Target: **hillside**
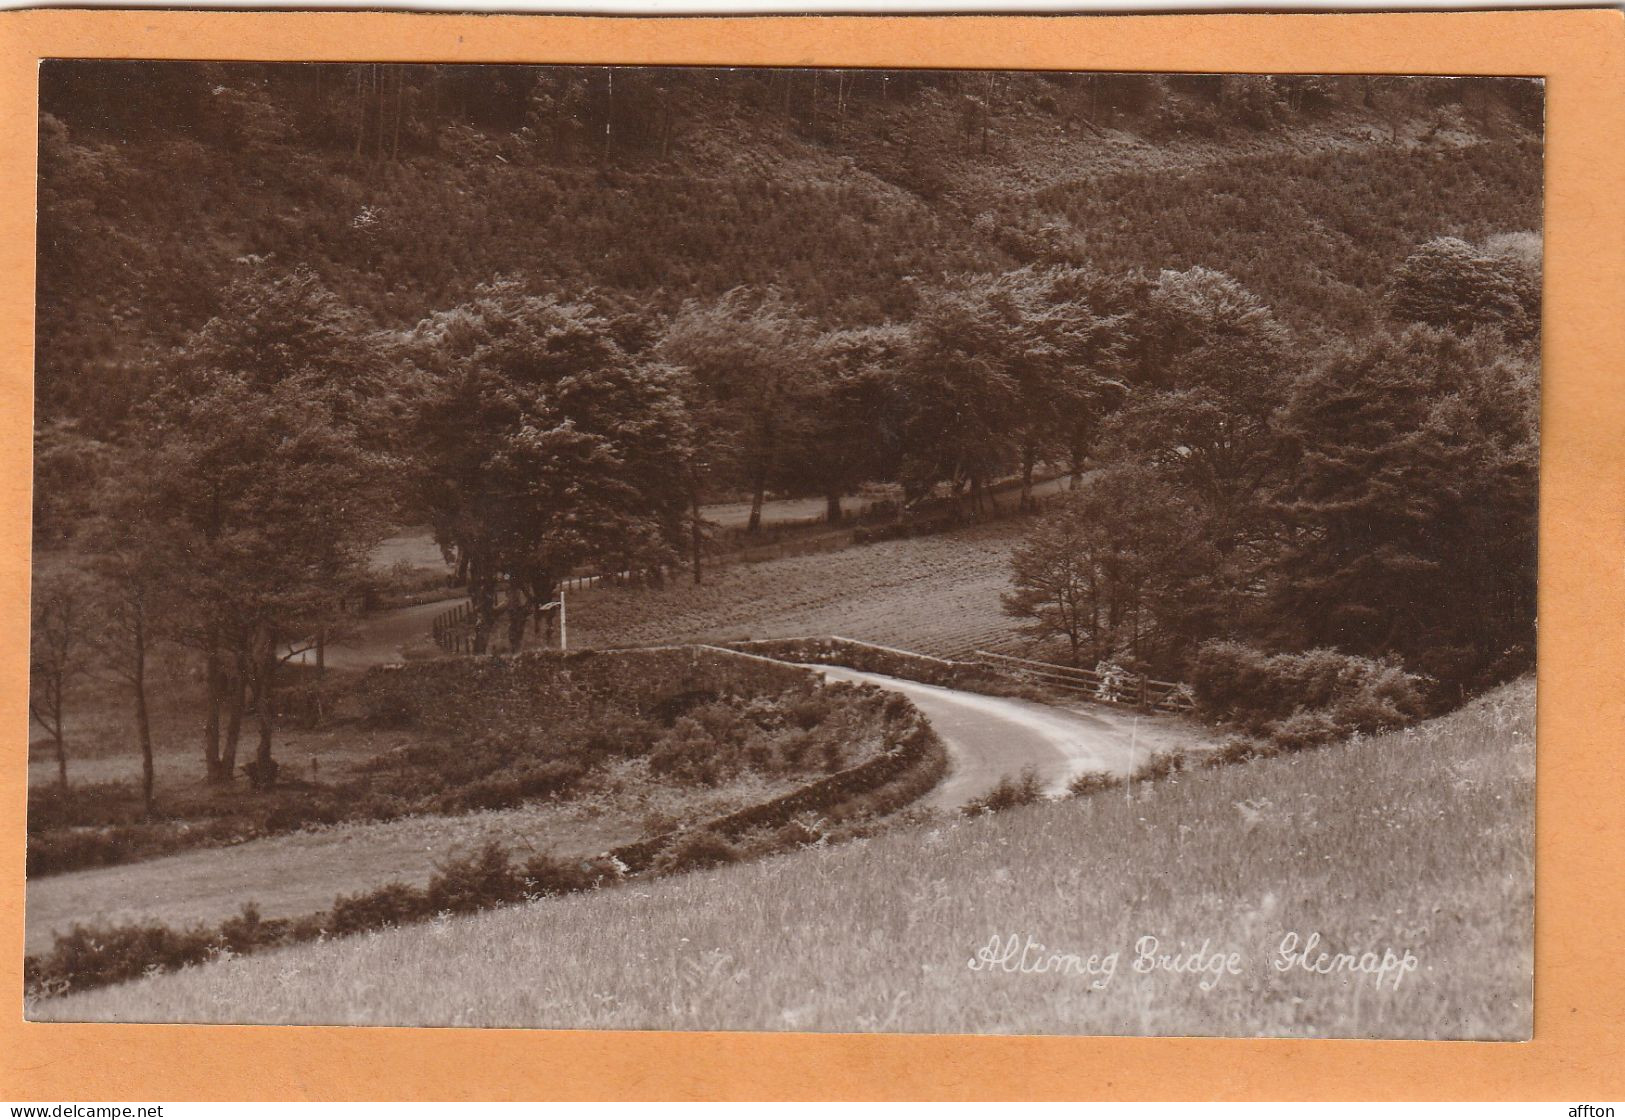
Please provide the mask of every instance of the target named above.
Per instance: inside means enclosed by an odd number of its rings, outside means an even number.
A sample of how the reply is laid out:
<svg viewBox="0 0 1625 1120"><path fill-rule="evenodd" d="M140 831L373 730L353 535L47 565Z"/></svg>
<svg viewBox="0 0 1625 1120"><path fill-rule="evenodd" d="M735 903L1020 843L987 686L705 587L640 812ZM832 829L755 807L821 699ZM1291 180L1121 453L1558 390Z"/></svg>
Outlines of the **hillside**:
<svg viewBox="0 0 1625 1120"><path fill-rule="evenodd" d="M44 67L40 210L40 415L112 423L145 389L141 365L206 321L247 259L308 267L377 326L393 330L467 299L475 286L501 274L572 293L590 289L623 311L627 344L648 340L649 316L741 284L774 284L827 327L908 318L918 289L949 276L1059 260L1114 271L1205 266L1229 272L1310 337L1366 321L1391 269L1420 242L1441 234L1473 239L1540 226L1538 85L1418 80L1401 94L1353 79L1282 79L1255 108L1256 89L1210 79L1014 74L621 71L609 90L603 68L301 67L295 69L128 63L128 88L74 62Z"/></svg>
<svg viewBox="0 0 1625 1120"><path fill-rule="evenodd" d="M1191 772L1161 783L915 829L648 884L216 964L33 1006L30 1017L57 1020L278 1023L390 1023L588 1028L747 1029L1037 1033L1315 1035L1451 1038L1529 1037L1535 688L1527 678L1408 731L1253 763ZM1286 933L1316 934L1327 953L1391 953L1414 968L1384 975L1275 968ZM1239 953L1238 972L1213 973L1135 970L1136 944L1149 934L1161 953ZM992 946L1013 937L1047 945L1031 959L1054 964L1049 954L1099 955L1093 974L1006 970Z"/></svg>

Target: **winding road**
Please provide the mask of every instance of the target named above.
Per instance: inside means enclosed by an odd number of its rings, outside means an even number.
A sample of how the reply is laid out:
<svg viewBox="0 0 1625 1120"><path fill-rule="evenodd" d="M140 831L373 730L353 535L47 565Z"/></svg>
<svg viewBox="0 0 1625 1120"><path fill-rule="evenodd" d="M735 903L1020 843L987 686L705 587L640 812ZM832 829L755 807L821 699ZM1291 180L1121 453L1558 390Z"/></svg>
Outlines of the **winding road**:
<svg viewBox="0 0 1625 1120"><path fill-rule="evenodd" d="M1004 776L1015 776L1030 766L1038 775L1047 795L1061 794L1074 775L1094 771L1123 775L1134 772L1156 750L1196 744L1200 736L1180 734L1185 729L1163 717L1148 717L1097 707L1062 708L1023 700L972 693L834 666L811 666L830 680L871 684L903 694L924 714L949 750L951 770L937 788L921 800L923 804L952 811L993 789Z"/></svg>

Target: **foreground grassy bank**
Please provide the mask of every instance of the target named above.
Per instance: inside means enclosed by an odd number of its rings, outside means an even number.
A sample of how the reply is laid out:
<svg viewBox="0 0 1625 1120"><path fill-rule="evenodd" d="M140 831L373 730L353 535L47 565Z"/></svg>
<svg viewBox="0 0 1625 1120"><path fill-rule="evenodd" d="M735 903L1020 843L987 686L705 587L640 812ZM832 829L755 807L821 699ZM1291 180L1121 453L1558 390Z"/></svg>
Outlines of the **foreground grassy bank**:
<svg viewBox="0 0 1625 1120"><path fill-rule="evenodd" d="M923 828L674 879L226 962L34 1005L31 1017L52 1020L438 1024L560 1027L1314 1035L1469 1038L1525 1038L1531 1019L1534 687L1524 680L1411 731L1222 769L1190 771L1164 783ZM1410 955L1416 967L1404 976L1277 969L1284 936L1320 934L1316 951ZM1137 942L1151 935L1162 953L1238 954L1226 972L1135 971ZM1009 971L990 945L1012 937L1046 946L1028 953L1029 971Z"/></svg>

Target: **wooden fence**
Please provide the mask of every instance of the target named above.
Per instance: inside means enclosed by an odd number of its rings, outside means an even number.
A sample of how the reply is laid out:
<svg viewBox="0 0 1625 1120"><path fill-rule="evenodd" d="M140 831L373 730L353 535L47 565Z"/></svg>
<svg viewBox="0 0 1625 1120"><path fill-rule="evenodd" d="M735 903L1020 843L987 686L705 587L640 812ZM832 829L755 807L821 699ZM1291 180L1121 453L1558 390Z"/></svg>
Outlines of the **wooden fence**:
<svg viewBox="0 0 1625 1120"><path fill-rule="evenodd" d="M1118 669L1090 670L978 650L972 655L981 665L1009 676L1028 679L1078 694L1094 701L1172 712L1189 712L1195 709L1195 697L1189 686L1181 683L1156 680L1142 674L1134 674Z"/></svg>

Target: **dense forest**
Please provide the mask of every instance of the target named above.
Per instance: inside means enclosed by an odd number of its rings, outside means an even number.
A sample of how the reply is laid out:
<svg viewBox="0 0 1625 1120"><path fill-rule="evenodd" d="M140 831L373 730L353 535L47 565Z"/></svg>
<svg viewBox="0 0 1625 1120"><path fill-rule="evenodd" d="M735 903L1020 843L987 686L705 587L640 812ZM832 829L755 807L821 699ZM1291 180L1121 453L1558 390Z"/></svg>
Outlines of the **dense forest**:
<svg viewBox="0 0 1625 1120"><path fill-rule="evenodd" d="M92 648L140 693L152 642L192 651L209 685L204 746L211 775L228 780L245 712L261 720L257 775L271 777L271 693L288 650L342 613L372 541L393 525L428 523L470 590L484 650L506 616L508 649L564 576L583 567L700 576L704 501L781 494L825 497L831 516L865 483L901 483L900 515L931 498L975 518L990 484L1052 466L1072 473L1073 495L1035 516L1007 609L1072 654L1178 675L1218 642L1269 654L1325 648L1398 661L1459 694L1522 670L1533 656L1543 98L1539 82L1511 79L163 63L47 62L41 72L35 536L42 563L35 596L37 709L48 722L77 647Z"/></svg>

